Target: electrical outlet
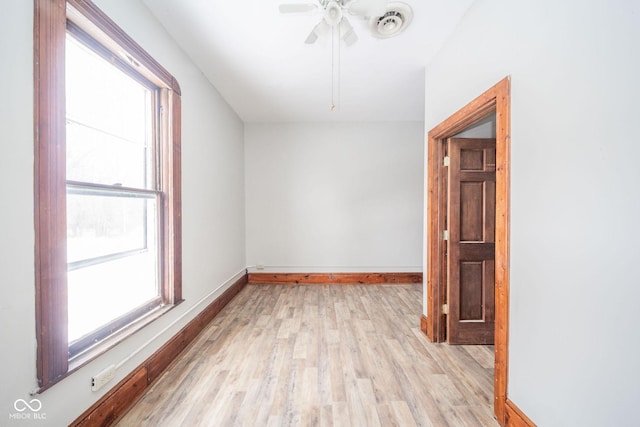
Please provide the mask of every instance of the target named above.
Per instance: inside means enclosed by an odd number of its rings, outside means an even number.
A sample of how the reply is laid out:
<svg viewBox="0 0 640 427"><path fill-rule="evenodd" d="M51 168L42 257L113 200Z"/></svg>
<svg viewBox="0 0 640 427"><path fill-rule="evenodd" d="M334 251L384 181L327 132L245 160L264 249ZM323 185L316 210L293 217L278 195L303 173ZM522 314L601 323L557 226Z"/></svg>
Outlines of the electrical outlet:
<svg viewBox="0 0 640 427"><path fill-rule="evenodd" d="M114 365L110 365L92 378L92 382L91 391L97 391L114 378L115 376L116 369Z"/></svg>
<svg viewBox="0 0 640 427"><path fill-rule="evenodd" d="M265 268L266 267L262 264L258 264L257 266L256 264L256 269L259 270L264 270Z"/></svg>

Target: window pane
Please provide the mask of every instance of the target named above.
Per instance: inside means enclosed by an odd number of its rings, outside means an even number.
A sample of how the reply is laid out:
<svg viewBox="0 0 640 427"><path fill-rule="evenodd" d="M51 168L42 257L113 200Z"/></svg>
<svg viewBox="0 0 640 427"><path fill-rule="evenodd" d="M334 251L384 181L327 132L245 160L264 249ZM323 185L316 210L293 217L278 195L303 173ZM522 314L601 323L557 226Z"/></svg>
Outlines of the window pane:
<svg viewBox="0 0 640 427"><path fill-rule="evenodd" d="M150 162L150 151L152 120L151 114L152 94L149 89L80 43L71 36L67 34L66 53L66 106L67 128L67 180L80 181L110 185L119 184L130 187L151 188Z"/></svg>
<svg viewBox="0 0 640 427"><path fill-rule="evenodd" d="M68 192L68 263L77 263L68 265L68 281L69 342L91 332L159 295L158 278L158 245L157 240L158 218L156 198L113 197L91 194L76 194Z"/></svg>
<svg viewBox="0 0 640 427"><path fill-rule="evenodd" d="M128 142L96 130L68 120L66 129L67 135L67 180L78 181L110 185L121 185L137 188L147 188L144 167L139 167L146 162L147 151L144 146Z"/></svg>
<svg viewBox="0 0 640 427"><path fill-rule="evenodd" d="M155 237L157 225L155 199L124 197L90 194L82 194L82 190L67 190L67 262L70 263L132 251L147 250L155 250Z"/></svg>
<svg viewBox="0 0 640 427"><path fill-rule="evenodd" d="M72 342L142 305L158 295L157 274L157 258L154 252L148 251L112 261L98 264L68 272L68 341Z"/></svg>

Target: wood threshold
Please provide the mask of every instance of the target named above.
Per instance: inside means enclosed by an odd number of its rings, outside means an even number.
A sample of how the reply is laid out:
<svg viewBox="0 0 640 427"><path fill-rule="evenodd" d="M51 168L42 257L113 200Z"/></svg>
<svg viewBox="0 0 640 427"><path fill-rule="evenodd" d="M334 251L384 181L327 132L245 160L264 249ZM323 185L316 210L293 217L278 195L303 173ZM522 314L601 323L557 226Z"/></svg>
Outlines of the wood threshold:
<svg viewBox="0 0 640 427"><path fill-rule="evenodd" d="M69 425L74 426L104 426L113 424L140 398L146 389L167 369L180 353L188 347L200 333L247 283L249 277L245 273L224 292L204 309L160 348L89 408Z"/></svg>
<svg viewBox="0 0 640 427"><path fill-rule="evenodd" d="M536 424L523 413L511 400L507 399L506 404L506 421L505 425L515 427L536 427Z"/></svg>
<svg viewBox="0 0 640 427"><path fill-rule="evenodd" d="M400 284L421 283L423 279L422 273L393 273L389 272L387 273L248 273L248 280L249 284Z"/></svg>
<svg viewBox="0 0 640 427"><path fill-rule="evenodd" d="M432 342L444 342L446 322L442 308L446 285L442 279L443 275L444 246L440 236L444 226L443 222L442 201L446 196L443 185L444 175L441 160L443 155L442 140L455 135L493 112L496 114L496 205L495 268L495 358L494 381L494 412L499 423L504 426L506 422L506 412L508 373L509 254L510 194L510 78L506 77L495 85L428 132L427 192L426 230L428 235L426 261L428 268L426 272L426 334Z"/></svg>

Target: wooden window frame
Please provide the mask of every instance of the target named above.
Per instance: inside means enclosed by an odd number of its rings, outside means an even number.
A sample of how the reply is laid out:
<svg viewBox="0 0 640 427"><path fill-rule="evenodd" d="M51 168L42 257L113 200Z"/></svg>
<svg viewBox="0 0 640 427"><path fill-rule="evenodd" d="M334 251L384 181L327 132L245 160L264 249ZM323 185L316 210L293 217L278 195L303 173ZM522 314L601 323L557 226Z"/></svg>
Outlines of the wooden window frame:
<svg viewBox="0 0 640 427"><path fill-rule="evenodd" d="M182 300L181 199L181 90L175 78L89 0L34 0L34 135L35 147L34 182L36 322L37 350L37 374L40 391L45 390L78 368L113 346ZM151 316L139 318L109 339L70 361L67 328L66 182L65 145L66 124L65 99L65 44L68 21L89 35L107 50L122 54L121 62L127 64L159 88L160 104L165 106L159 125L162 130L158 139L161 163L157 166L162 170L159 185L162 194L159 207L162 213L160 221L160 283L165 309Z"/></svg>

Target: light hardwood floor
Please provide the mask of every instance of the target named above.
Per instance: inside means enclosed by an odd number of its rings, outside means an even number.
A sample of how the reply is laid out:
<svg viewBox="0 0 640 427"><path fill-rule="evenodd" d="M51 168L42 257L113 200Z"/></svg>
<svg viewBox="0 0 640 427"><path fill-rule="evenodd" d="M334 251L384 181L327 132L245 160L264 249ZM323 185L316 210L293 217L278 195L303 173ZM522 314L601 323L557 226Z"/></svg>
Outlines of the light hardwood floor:
<svg viewBox="0 0 640 427"><path fill-rule="evenodd" d="M429 343L418 327L422 296L422 284L412 285L247 285L119 422L118 426L275 426L286 425L311 426L498 426L492 415L493 385L493 346L453 346Z"/></svg>

